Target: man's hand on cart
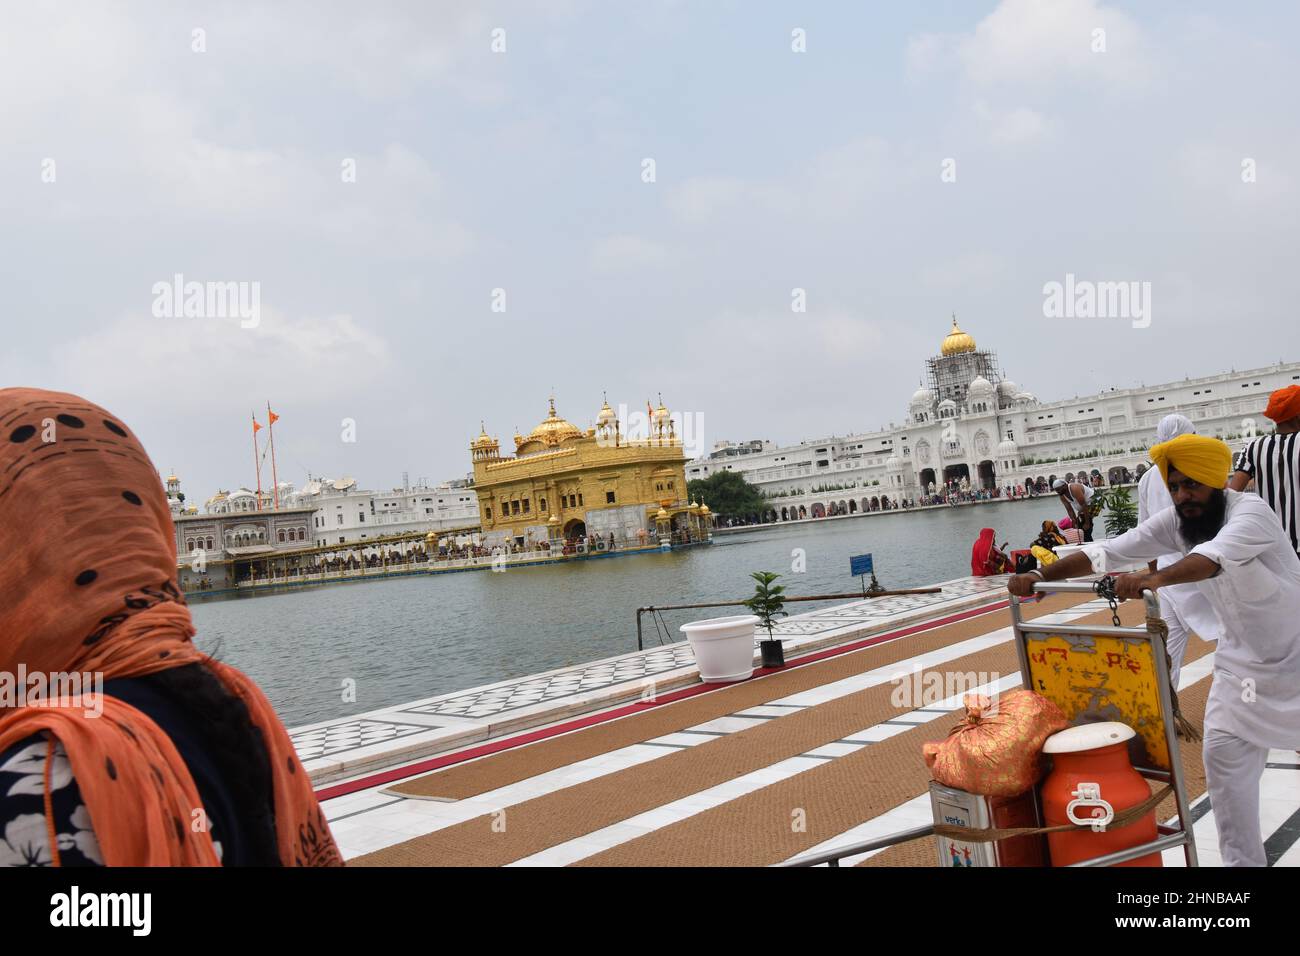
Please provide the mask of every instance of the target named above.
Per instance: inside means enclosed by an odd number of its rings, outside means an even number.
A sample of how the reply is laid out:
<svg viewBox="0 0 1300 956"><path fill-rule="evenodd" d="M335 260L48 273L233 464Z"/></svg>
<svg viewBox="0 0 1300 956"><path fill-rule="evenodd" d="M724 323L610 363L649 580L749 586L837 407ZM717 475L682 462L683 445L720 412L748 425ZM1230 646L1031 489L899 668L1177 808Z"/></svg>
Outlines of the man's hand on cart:
<svg viewBox="0 0 1300 956"><path fill-rule="evenodd" d="M1148 571L1132 572L1115 576L1115 594L1120 600L1135 599L1140 598L1144 590L1155 590L1158 586L1157 573Z"/></svg>
<svg viewBox="0 0 1300 956"><path fill-rule="evenodd" d="M1042 580L1040 576L1033 574L1015 574L1009 577L1007 586L1010 593L1020 597L1027 597L1032 595L1035 584Z"/></svg>
<svg viewBox="0 0 1300 956"><path fill-rule="evenodd" d="M1009 593L1021 598L1031 596L1034 592L1034 585L1043 582L1050 582L1085 575L1092 572L1091 558L1085 552L1077 552L1060 559L1051 564L1024 574L1014 574L1009 577L1007 585Z"/></svg>

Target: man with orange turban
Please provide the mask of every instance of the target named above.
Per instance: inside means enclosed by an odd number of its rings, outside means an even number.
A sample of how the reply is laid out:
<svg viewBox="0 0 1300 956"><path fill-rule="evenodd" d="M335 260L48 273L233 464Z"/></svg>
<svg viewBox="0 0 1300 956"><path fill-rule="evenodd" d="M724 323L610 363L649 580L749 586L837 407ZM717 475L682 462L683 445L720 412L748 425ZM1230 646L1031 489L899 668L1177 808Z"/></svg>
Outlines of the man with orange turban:
<svg viewBox="0 0 1300 956"><path fill-rule="evenodd" d="M1082 551L1027 575L1013 575L1008 586L1012 594L1027 596L1037 580L1060 580L1176 554L1182 558L1160 569L1118 576L1116 591L1121 598L1138 598L1143 590L1193 582L1207 600L1220 625L1212 683L1206 708L1203 756L1223 862L1229 866L1267 866L1259 816L1259 784L1270 748L1295 749L1300 733L1300 562L1275 515L1259 497L1224 488L1233 459L1225 442L1205 436L1181 434L1150 449L1150 455L1167 486L1173 502L1119 537L1086 545Z"/></svg>
<svg viewBox="0 0 1300 956"><path fill-rule="evenodd" d="M1300 419L1300 385L1292 385L1272 392L1264 414L1276 424L1275 434L1258 437L1247 446L1238 457L1229 487L1242 492L1253 479L1256 492L1277 514L1294 550L1300 553L1300 503L1296 500L1300 491Z"/></svg>

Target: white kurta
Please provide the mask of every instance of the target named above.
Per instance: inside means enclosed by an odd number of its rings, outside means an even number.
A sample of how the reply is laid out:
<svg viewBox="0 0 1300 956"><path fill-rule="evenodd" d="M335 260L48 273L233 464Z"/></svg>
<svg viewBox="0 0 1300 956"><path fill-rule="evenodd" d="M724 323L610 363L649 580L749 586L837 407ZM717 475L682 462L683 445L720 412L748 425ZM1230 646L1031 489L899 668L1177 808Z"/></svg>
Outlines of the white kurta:
<svg viewBox="0 0 1300 956"><path fill-rule="evenodd" d="M1195 582L1162 587L1158 591L1162 609L1167 607L1181 618L1183 624L1204 640L1217 641L1224 628L1205 595ZM1159 469L1151 468L1143 474L1138 483L1139 522L1145 521L1161 511L1173 507L1173 502ZM1172 551L1157 558L1157 569L1170 566L1185 557L1181 551Z"/></svg>
<svg viewBox="0 0 1300 956"><path fill-rule="evenodd" d="M1219 574L1195 584L1222 625L1214 659L1214 677L1205 718L1206 729L1217 728L1258 746L1292 749L1300 745L1300 564L1276 516L1259 497L1228 490L1225 523L1213 540L1189 548L1179 534L1177 512L1171 505L1119 537L1083 546L1097 572L1105 573L1107 563L1144 562L1166 555L1201 554L1221 567Z"/></svg>

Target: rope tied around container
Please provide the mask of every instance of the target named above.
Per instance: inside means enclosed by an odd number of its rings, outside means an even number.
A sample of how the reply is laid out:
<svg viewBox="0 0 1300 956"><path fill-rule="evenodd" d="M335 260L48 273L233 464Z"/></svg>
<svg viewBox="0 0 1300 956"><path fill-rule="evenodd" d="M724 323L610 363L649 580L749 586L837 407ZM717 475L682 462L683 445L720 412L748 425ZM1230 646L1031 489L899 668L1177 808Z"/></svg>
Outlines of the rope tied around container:
<svg viewBox="0 0 1300 956"><path fill-rule="evenodd" d="M936 824L933 830L934 835L964 842L993 842L1011 838L1072 831L1091 830L1092 824L1067 823L1048 827L1006 828L969 828L945 824ZM1166 785L1139 804L1115 813L1113 819L1102 828L1107 831L1128 826L1150 814L1164 799L1173 794L1173 785Z"/></svg>

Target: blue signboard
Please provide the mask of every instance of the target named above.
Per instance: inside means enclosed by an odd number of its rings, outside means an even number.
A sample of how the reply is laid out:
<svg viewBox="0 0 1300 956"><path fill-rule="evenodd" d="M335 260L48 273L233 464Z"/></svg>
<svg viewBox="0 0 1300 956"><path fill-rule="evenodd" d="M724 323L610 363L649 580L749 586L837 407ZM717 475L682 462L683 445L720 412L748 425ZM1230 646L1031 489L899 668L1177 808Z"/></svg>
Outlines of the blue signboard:
<svg viewBox="0 0 1300 956"><path fill-rule="evenodd" d="M856 556L851 556L851 574L855 576L874 573L872 553Z"/></svg>

